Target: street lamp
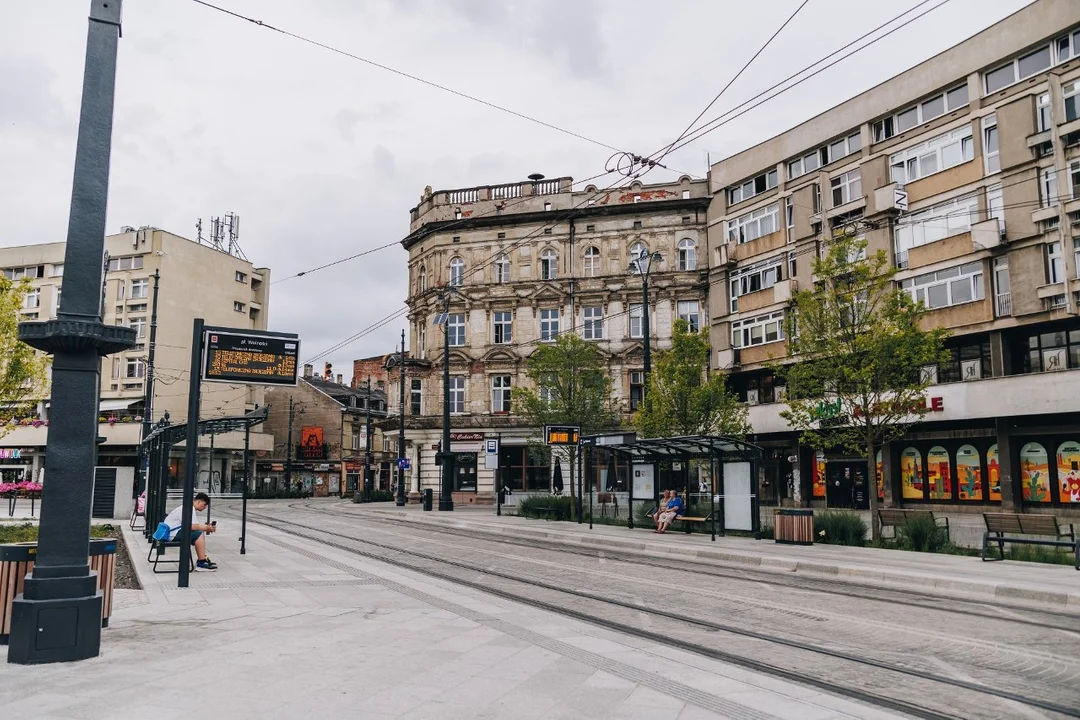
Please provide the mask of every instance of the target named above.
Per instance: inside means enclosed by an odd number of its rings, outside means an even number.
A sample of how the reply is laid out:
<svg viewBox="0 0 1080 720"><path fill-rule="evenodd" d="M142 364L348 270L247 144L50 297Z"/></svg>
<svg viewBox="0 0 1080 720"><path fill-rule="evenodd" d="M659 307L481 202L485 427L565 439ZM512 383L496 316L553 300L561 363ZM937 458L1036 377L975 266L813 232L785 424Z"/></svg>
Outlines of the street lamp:
<svg viewBox="0 0 1080 720"><path fill-rule="evenodd" d="M367 379L366 388L365 414L366 418L365 425L365 454L363 502L372 502L373 498L373 486L374 482L373 473L373 466L371 408L372 399L371 388L371 379L369 375Z"/></svg>
<svg viewBox="0 0 1080 720"><path fill-rule="evenodd" d="M405 457L406 444L405 437L405 413L406 391L405 386L406 370L405 341L405 332L403 328L402 332L400 362L400 396L398 450L398 475L397 490L395 500L395 506L401 507L406 505L406 498L404 486L405 469L402 462Z"/></svg>
<svg viewBox="0 0 1080 720"><path fill-rule="evenodd" d="M452 294L456 291L453 286L447 286L443 301L443 312L436 315L433 325L442 325L444 330L443 365L443 429L441 446L437 457L437 461L441 468L441 480L438 511L453 511L452 491L453 477L453 455L450 450L450 393L449 382L450 378L449 339L449 310Z"/></svg>
<svg viewBox="0 0 1080 720"><path fill-rule="evenodd" d="M663 263L663 256L657 251L650 253L643 247L637 257L632 257L627 269L629 273L642 275L642 332L644 341L643 354L644 367L643 372L643 386L642 391L643 401L647 402L647 397L649 378L651 371L651 350L649 300L649 276L653 266Z"/></svg>

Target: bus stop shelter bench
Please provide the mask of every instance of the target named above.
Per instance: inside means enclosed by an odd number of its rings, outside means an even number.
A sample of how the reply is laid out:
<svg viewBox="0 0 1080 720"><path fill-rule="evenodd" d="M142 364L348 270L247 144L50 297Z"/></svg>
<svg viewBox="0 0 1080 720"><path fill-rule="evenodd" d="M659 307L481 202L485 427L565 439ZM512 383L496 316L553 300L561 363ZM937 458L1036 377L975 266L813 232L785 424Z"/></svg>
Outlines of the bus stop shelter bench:
<svg viewBox="0 0 1080 720"><path fill-rule="evenodd" d="M1004 560L1004 544L1008 543L1067 547L1072 549L1074 556L1074 568L1080 571L1080 542L1077 541L1072 524L1067 526L1059 525L1056 517L1050 515L1001 513L985 513L984 518L987 529L984 535L981 556L981 560ZM988 549L991 544L998 544L999 558L988 557Z"/></svg>
<svg viewBox="0 0 1080 720"><path fill-rule="evenodd" d="M937 524L945 529L945 538L947 543L950 539L949 535L950 531L948 517L937 518L932 511L924 510L889 508L880 508L878 512L880 524L883 529L890 526L894 528L894 534L897 527L905 525L909 522L921 517L928 517Z"/></svg>
<svg viewBox="0 0 1080 720"><path fill-rule="evenodd" d="M179 539L168 541L161 541L152 538L150 548L147 559L148 562L152 563L154 573L165 573L178 572L181 560L180 550L182 544ZM178 555L176 560L163 559L167 548L177 548ZM189 556L190 570L194 571L195 567L195 553L193 547ZM158 570L159 564L168 566L175 565L177 569L171 570Z"/></svg>
<svg viewBox="0 0 1080 720"><path fill-rule="evenodd" d="M679 516L672 522L682 522L686 533L690 534L694 525L700 526L705 523L711 521L712 517L712 514L704 517L698 516Z"/></svg>

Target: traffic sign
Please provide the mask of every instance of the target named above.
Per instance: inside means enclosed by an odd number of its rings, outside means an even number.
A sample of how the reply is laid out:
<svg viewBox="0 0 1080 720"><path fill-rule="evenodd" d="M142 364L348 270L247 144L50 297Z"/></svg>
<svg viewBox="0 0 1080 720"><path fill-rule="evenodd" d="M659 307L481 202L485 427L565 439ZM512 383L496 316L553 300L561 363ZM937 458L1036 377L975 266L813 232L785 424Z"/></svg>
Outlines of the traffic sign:
<svg viewBox="0 0 1080 720"><path fill-rule="evenodd" d="M410 469L410 463L408 458L399 458L397 462L399 469L404 470Z"/></svg>
<svg viewBox="0 0 1080 720"><path fill-rule="evenodd" d="M901 212L907 212L909 207L909 200L907 191L898 186L894 188L894 207Z"/></svg>

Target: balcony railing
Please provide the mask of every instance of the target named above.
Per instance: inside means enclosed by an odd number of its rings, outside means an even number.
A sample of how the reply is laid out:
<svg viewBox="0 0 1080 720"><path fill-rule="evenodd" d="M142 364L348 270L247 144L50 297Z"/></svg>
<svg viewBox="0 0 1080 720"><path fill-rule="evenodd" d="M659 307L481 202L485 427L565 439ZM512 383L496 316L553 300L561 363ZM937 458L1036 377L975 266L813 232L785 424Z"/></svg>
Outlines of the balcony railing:
<svg viewBox="0 0 1080 720"><path fill-rule="evenodd" d="M996 301L995 308L997 317L1006 317L1012 315L1011 297L1011 293L1002 293L996 295Z"/></svg>
<svg viewBox="0 0 1080 720"><path fill-rule="evenodd" d="M469 203L479 201L479 189L474 188L472 189L458 190L452 191L448 193L450 203Z"/></svg>

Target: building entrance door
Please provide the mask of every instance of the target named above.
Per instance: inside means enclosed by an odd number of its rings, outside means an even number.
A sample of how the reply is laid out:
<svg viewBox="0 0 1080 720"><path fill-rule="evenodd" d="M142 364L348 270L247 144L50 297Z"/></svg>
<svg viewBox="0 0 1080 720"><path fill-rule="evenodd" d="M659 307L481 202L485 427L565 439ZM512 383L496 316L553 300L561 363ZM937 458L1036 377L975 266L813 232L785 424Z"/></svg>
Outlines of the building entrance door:
<svg viewBox="0 0 1080 720"><path fill-rule="evenodd" d="M826 496L827 506L831 508L862 509L869 509L869 503L866 466L866 462L852 461L829 461L826 466Z"/></svg>
<svg viewBox="0 0 1080 720"><path fill-rule="evenodd" d="M454 487L454 491L471 492L477 492L477 453L473 452L455 452L454 467L455 480Z"/></svg>

